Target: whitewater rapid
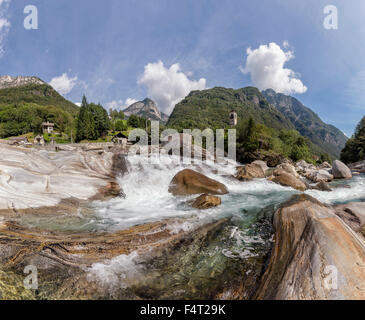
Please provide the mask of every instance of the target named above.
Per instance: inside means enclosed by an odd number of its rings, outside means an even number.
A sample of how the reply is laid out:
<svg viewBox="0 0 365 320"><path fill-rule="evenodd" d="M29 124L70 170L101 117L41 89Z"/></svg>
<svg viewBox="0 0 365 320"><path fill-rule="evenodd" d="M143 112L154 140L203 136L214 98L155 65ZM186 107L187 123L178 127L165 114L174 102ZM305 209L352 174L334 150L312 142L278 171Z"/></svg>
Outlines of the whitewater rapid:
<svg viewBox="0 0 365 320"><path fill-rule="evenodd" d="M201 225L227 217L232 218L218 240L203 250L201 254L201 265L209 265L212 260L219 261L223 265L229 264L228 260L235 261L239 265L250 258L261 255L270 250L272 238L268 230L271 226L272 212L293 195L301 192L288 187L284 187L264 179L257 179L247 182L238 181L232 177L236 171L237 163L233 162L222 165L216 164L184 165L178 162L172 165L170 156L162 156L159 164L151 164L144 158L141 164L141 156L128 157L129 167L129 174L119 178L119 182L125 194L125 198L115 198L107 202L97 201L93 203L92 207L95 211L94 219L91 225L97 230L119 230L128 228L135 225L171 218L184 218L169 225L170 231L191 230ZM197 210L188 205L187 201L197 196L189 196L175 197L168 192L168 186L174 175L185 168L189 168L199 172L226 185L230 194L221 196L222 202L221 206L206 210ZM127 255L122 255L111 260L95 264L90 269L90 276L104 284L108 283L114 286L118 282L122 289L129 285L129 278L141 277L143 273L149 273L148 268L144 268L139 256L136 252ZM333 184L344 183L348 184L351 188L339 188L329 192L310 190L305 192L326 204L339 204L363 199L365 192L365 179L362 175L345 182L340 181ZM262 228L262 218L266 218L267 226Z"/></svg>

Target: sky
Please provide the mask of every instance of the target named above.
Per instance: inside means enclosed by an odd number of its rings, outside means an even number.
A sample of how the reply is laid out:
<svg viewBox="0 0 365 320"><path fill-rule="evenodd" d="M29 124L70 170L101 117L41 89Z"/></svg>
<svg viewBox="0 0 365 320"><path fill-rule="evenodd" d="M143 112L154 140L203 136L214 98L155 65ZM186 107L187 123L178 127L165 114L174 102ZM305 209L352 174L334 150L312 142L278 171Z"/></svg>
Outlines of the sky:
<svg viewBox="0 0 365 320"><path fill-rule="evenodd" d="M136 101L149 97L156 101L160 109L169 115L175 105L192 90L200 90L217 86L240 88L253 85L262 90L269 88L294 96L315 112L326 122L335 125L350 137L365 111L365 1L359 0L149 0L0 0L0 75L22 76L36 76L49 83L68 99L76 103L81 101L82 95L86 95L89 101L99 102L106 108L123 108ZM334 27L334 20L328 20L332 12L323 11L329 5L336 6L338 15L337 29L325 28L324 20ZM37 20L34 16L34 6L37 10ZM25 10L29 5L33 5L32 10Z"/></svg>

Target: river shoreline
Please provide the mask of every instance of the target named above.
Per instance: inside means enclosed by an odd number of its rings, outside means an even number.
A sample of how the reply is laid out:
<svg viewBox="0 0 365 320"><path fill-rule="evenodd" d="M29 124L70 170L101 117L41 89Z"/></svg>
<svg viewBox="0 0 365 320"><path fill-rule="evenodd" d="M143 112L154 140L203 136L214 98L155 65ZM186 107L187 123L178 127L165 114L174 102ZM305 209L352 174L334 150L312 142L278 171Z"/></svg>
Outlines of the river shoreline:
<svg viewBox="0 0 365 320"><path fill-rule="evenodd" d="M292 197L303 193L288 186L283 186L268 179L244 176L244 182L234 178L238 165L192 165L192 168L226 185L230 193L220 196L223 202L220 206L205 210L193 209L188 203L194 196L173 196L167 190L173 175L190 166L167 163L153 164L141 161L140 156L124 158L120 151L83 151L45 154L41 151L42 158L58 164L45 170L41 165L37 169L51 178L41 180L47 198L52 194L48 189L58 180L51 177L55 166L59 175L81 177L79 189L86 179L94 184L93 193L84 199L72 197L61 199L56 205L24 208L15 204L12 208L1 209L0 232L0 262L2 273L0 277L0 289L7 299L226 299L278 298L262 292L263 274L268 272L268 264L275 256L273 249L276 245L278 225L272 224L274 218ZM361 174L350 180L346 180L346 187L334 189L329 192L310 190L304 192L325 203L325 207L336 215L334 205L360 200L365 180ZM24 267L29 264L39 266L40 288L34 291L15 290L24 275ZM319 299L323 298L336 299L342 295L319 295L319 291L306 298ZM352 220L344 207L340 213L346 223ZM362 237L360 222L353 225L357 237ZM7 185L14 188L14 180L2 179L4 189ZM300 296L281 294L283 299L300 298ZM38 152L29 152L34 160ZM21 169L30 168L28 163ZM247 170L243 174L256 172ZM25 186L19 179L19 186ZM30 171L34 174L34 165ZM9 167L9 159L5 164Z"/></svg>

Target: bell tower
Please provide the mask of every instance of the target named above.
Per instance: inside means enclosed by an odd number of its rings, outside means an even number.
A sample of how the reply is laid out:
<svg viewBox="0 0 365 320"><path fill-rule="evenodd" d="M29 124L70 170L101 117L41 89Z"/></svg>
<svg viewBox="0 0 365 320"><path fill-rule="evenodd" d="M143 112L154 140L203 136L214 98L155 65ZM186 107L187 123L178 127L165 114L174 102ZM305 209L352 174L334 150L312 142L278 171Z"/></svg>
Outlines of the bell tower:
<svg viewBox="0 0 365 320"><path fill-rule="evenodd" d="M229 115L229 120L230 126L236 126L238 121L238 118L237 113L233 110L232 110Z"/></svg>

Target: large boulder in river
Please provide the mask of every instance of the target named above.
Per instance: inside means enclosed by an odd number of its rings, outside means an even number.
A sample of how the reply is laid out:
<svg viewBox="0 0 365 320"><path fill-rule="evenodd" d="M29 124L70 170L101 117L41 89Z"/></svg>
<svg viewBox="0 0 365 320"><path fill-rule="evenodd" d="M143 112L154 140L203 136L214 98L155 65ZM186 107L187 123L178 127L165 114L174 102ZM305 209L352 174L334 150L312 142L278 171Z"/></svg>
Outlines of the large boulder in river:
<svg viewBox="0 0 365 320"><path fill-rule="evenodd" d="M269 300L338 300L365 299L365 248L364 243L359 236L355 233L338 217L334 214L333 210L307 195L302 194L295 196L274 214L275 240L269 264L262 278L255 298Z"/></svg>
<svg viewBox="0 0 365 320"><path fill-rule="evenodd" d="M175 195L182 195L201 194L203 193L217 195L223 195L228 193L227 187L223 184L215 180L211 179L200 173L189 169L184 169L175 175L170 183L169 188L169 192Z"/></svg>
<svg viewBox="0 0 365 320"><path fill-rule="evenodd" d="M333 180L334 178L334 176L324 169L319 169L321 170L312 170L306 171L303 175L308 179L316 183L319 182L329 182Z"/></svg>
<svg viewBox="0 0 365 320"><path fill-rule="evenodd" d="M283 163L278 166L277 165L277 169L281 169L290 174L298 178L299 178L299 176L295 169L295 168L292 164L288 163Z"/></svg>
<svg viewBox="0 0 365 320"><path fill-rule="evenodd" d="M203 210L206 209L212 208L220 205L221 203L221 199L220 197L206 194L204 194L193 200L188 203L194 208Z"/></svg>
<svg viewBox="0 0 365 320"><path fill-rule="evenodd" d="M270 180L283 186L286 186L291 187L300 191L305 191L307 188L304 182L292 175L281 169L278 169L274 171L274 176L269 179Z"/></svg>
<svg viewBox="0 0 365 320"><path fill-rule="evenodd" d="M254 162L253 163L246 165L243 167L238 168L237 172L236 177L239 180L251 180L255 178L265 178L265 172L262 167L262 165Z"/></svg>
<svg viewBox="0 0 365 320"><path fill-rule="evenodd" d="M261 160L257 160L252 162L253 165L257 165L260 166L264 173L270 168L268 167L266 162Z"/></svg>
<svg viewBox="0 0 365 320"><path fill-rule="evenodd" d="M332 172L335 179L350 179L352 178L352 174L351 171L345 164L338 160L333 161L333 165Z"/></svg>
<svg viewBox="0 0 365 320"><path fill-rule="evenodd" d="M311 189L322 191L326 191L328 192L332 191L332 190L328 183L324 181L320 181L320 182L313 186L310 186L310 190Z"/></svg>

